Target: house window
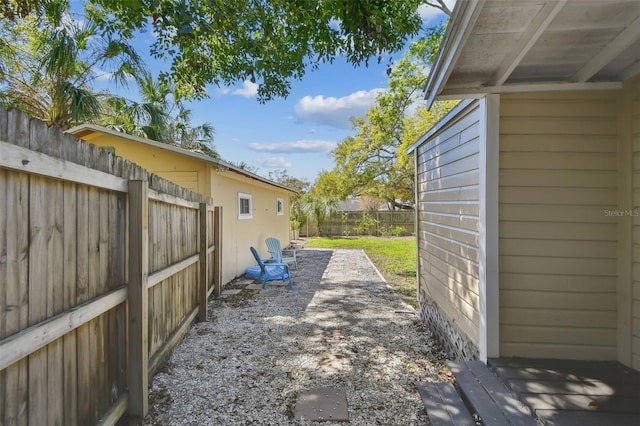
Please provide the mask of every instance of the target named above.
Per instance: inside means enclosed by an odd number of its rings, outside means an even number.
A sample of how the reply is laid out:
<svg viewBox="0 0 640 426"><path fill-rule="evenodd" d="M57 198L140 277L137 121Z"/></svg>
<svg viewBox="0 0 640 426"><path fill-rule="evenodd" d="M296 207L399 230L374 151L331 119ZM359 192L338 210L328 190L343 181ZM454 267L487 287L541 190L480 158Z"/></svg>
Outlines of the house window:
<svg viewBox="0 0 640 426"><path fill-rule="evenodd" d="M252 197L250 194L242 193L238 193L238 219L252 219Z"/></svg>
<svg viewBox="0 0 640 426"><path fill-rule="evenodd" d="M284 206L283 199L278 197L277 199L276 197L277 210L276 208L277 215L284 215Z"/></svg>

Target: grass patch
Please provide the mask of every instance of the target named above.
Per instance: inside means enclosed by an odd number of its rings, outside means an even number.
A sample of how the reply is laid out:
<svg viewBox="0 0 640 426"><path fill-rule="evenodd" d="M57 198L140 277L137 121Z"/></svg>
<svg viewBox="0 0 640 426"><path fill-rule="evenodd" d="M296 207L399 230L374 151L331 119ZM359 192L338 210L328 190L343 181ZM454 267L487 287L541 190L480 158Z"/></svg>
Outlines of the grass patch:
<svg viewBox="0 0 640 426"><path fill-rule="evenodd" d="M385 238L364 237L360 238L309 238L304 247L317 248L342 248L363 249L388 282L407 304L417 308L416 289L416 254L415 239L411 237Z"/></svg>

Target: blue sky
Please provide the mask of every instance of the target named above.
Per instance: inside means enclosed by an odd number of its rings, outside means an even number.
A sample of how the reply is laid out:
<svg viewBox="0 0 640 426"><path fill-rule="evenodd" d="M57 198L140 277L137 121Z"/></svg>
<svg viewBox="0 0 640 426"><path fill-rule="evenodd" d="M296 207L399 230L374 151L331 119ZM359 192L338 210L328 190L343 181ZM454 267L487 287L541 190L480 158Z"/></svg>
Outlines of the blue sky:
<svg viewBox="0 0 640 426"><path fill-rule="evenodd" d="M366 67L354 68L339 57L333 64L325 64L315 71L310 71L299 81L293 81L290 95L285 99L276 99L261 105L257 100L257 86L248 81L229 87L206 86L209 98L189 103L193 116L193 124L198 125L208 121L215 129L214 143L223 160L234 162L244 162L257 168L259 174L266 177L270 171L284 169L290 175L313 183L322 170L330 170L334 167L331 151L343 139L356 133L352 128L350 118L361 116L374 104L376 95L387 87L388 79L386 73L387 57L379 65L373 61ZM422 14L426 26L443 21L445 15L433 8L422 7ZM143 33L136 41L135 46L141 55L146 56L154 35L150 33ZM149 58L148 62L155 75L163 67L163 63ZM130 92L117 90L119 94L135 99L135 88L131 87ZM401 51L392 56L397 61L402 55Z"/></svg>

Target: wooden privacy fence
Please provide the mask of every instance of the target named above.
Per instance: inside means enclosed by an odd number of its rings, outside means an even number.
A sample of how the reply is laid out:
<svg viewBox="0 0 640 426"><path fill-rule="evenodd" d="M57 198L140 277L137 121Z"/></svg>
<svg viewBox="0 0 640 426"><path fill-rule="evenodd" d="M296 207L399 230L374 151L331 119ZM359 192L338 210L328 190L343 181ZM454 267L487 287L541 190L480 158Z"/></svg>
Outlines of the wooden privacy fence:
<svg viewBox="0 0 640 426"><path fill-rule="evenodd" d="M206 319L207 298L212 293L219 294L221 282L221 208L211 206L211 199L189 191L149 173L141 167L87 144L14 110L7 111L0 107L0 424L35 425L59 424L68 425L115 424L126 411L133 416L145 416L148 405L148 380L196 318Z"/></svg>
<svg viewBox="0 0 640 426"><path fill-rule="evenodd" d="M322 236L354 236L361 235L384 236L391 236L412 235L415 231L415 211L338 211L328 218L322 223L321 230ZM316 236L317 227L311 218L307 218L306 222L301 229L301 235L306 236Z"/></svg>

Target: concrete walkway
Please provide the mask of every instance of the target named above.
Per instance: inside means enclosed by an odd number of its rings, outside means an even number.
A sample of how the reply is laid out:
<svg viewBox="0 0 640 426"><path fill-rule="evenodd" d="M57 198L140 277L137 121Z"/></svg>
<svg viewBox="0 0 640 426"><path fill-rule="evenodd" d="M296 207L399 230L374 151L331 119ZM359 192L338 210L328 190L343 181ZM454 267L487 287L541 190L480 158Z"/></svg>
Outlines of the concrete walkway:
<svg viewBox="0 0 640 426"><path fill-rule="evenodd" d="M266 290L254 289L252 281L240 280L227 286L227 290L241 290L210 302L209 311L210 321L196 324L172 355L168 364L152 381L151 409L145 424L278 424L310 424L310 419L334 420L322 424L329 425L343 419L354 425L395 425L428 424L421 401L415 386L416 381L447 381L444 355L430 333L417 319L413 310L396 295L361 250L323 250L305 249L297 252L299 270L294 272L294 287L292 291L284 284L268 283Z"/></svg>

